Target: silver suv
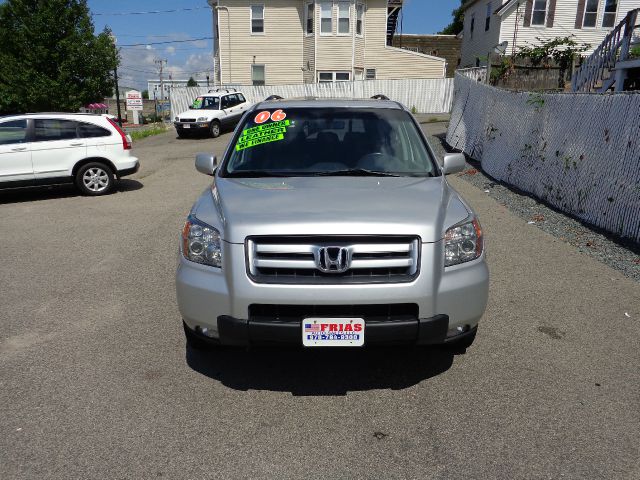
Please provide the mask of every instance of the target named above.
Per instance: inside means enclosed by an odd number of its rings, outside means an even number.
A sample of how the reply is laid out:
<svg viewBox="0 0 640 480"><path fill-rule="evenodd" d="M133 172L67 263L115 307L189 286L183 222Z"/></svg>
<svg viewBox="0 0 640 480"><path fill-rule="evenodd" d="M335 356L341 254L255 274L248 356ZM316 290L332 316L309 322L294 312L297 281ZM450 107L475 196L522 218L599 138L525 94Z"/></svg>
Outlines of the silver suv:
<svg viewBox="0 0 640 480"><path fill-rule="evenodd" d="M418 123L402 104L386 100L286 100L278 98L257 104L244 115L220 162L211 154L197 154L196 169L213 177L213 182L196 201L183 228L176 281L178 302L189 346L200 348L216 344L241 346L290 344L308 347L390 344L449 345L459 349L471 346L487 303L489 275L485 260L482 231L476 215L446 181L445 175L463 170L465 158L459 154L446 155L441 167Z"/></svg>

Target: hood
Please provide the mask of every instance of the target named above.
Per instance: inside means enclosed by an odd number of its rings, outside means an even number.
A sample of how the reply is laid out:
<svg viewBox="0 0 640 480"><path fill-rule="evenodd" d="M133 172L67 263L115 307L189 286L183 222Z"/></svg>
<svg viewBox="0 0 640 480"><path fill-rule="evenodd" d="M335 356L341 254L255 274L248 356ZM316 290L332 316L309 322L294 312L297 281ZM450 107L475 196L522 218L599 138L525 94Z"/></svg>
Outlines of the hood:
<svg viewBox="0 0 640 480"><path fill-rule="evenodd" d="M415 178L399 177L318 177L235 179L217 177L211 188L194 207L193 214L202 221L220 229L223 240L233 243L244 243L246 237L256 235L417 235L425 242L435 242L443 238L445 229L469 216L468 210L442 177Z"/></svg>

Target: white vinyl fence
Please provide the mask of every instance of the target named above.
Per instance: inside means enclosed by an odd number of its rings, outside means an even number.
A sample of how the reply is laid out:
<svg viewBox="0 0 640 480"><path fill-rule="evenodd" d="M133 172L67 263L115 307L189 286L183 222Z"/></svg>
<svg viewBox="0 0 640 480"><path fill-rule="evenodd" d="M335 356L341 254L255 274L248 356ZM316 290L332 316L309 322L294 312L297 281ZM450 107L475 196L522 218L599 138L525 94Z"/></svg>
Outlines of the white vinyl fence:
<svg viewBox="0 0 640 480"><path fill-rule="evenodd" d="M369 98L377 94L382 94L393 100L400 102L410 109L414 107L419 113L448 113L451 107L453 87L453 79L448 79L384 80L374 80L331 83L266 86L246 86L238 87L251 103L263 100L271 95L279 95L285 98L317 97L328 98ZM171 92L171 107L172 117L186 110L196 97L214 89L205 87L192 87L190 88L174 88Z"/></svg>
<svg viewBox="0 0 640 480"><path fill-rule="evenodd" d="M497 89L458 74L455 79L455 95L447 138L449 144L481 162L483 170L495 178L517 187L586 222L623 237L640 242L640 94L547 94L517 93Z"/></svg>

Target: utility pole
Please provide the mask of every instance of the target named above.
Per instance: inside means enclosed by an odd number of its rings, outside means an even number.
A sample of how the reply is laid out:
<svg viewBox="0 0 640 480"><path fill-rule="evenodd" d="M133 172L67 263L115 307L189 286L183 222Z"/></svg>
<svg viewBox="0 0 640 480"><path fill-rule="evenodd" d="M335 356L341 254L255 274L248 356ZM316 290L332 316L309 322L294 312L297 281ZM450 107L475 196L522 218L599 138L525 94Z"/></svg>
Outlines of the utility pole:
<svg viewBox="0 0 640 480"><path fill-rule="evenodd" d="M162 117L164 120L164 94L163 75L163 71L164 65L168 64L166 59L156 59L155 58L154 63L158 65L159 72L160 88L161 101L162 111Z"/></svg>
<svg viewBox="0 0 640 480"><path fill-rule="evenodd" d="M117 68L118 58L116 58L114 69L115 90L116 96L116 102L118 117L118 124L122 127L121 113L120 102L119 90L118 77ZM111 32L109 35L115 46L117 42L117 38ZM115 54L118 56L118 53Z"/></svg>

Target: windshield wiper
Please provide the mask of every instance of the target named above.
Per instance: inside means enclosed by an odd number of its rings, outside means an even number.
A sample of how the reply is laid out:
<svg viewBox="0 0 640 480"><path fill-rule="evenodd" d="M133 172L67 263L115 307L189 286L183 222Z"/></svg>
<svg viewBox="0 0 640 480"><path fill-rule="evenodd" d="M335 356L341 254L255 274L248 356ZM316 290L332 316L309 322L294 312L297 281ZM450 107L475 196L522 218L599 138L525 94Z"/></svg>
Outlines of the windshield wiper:
<svg viewBox="0 0 640 480"><path fill-rule="evenodd" d="M369 176L392 177L400 177L401 175L395 173L376 171L366 169L358 168L341 170L321 172L312 173L311 176Z"/></svg>

